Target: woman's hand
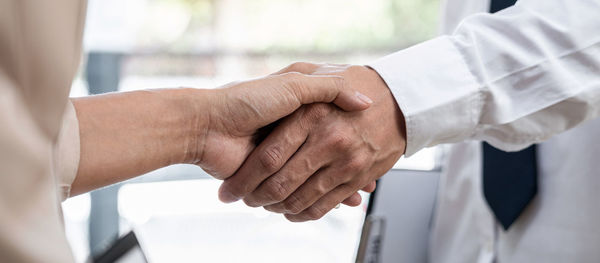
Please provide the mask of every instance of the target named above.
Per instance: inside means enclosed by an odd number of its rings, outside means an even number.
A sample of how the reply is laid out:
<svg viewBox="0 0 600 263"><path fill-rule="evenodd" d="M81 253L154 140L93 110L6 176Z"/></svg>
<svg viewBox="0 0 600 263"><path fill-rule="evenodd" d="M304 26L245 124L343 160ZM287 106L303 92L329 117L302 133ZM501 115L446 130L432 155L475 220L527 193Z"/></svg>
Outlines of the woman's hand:
<svg viewBox="0 0 600 263"><path fill-rule="evenodd" d="M190 160L218 179L225 179L235 172L255 147L255 138L259 129L268 125L292 113L303 105L318 102L332 102L344 110L349 111L355 111L367 109L372 102L369 98L351 89L343 78L336 76L313 76L296 73L286 73L279 75L272 75L264 78L229 84L221 89L211 90L207 95L207 113L205 117L208 122L198 137L197 150ZM264 165L270 165L272 160L263 160Z"/></svg>

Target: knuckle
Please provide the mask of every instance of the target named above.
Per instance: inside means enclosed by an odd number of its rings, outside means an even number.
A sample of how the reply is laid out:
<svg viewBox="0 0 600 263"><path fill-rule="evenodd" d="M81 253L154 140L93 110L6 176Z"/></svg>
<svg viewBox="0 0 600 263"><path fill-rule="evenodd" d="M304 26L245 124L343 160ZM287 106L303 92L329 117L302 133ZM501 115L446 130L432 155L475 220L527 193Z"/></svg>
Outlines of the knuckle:
<svg viewBox="0 0 600 263"><path fill-rule="evenodd" d="M303 211L304 207L304 203L301 198L298 197L294 194L292 194L283 204L285 211L292 214L297 214Z"/></svg>
<svg viewBox="0 0 600 263"><path fill-rule="evenodd" d="M295 62L288 66L288 70L291 71L296 72L300 72L304 70L304 69L308 67L309 63L303 62Z"/></svg>
<svg viewBox="0 0 600 263"><path fill-rule="evenodd" d="M283 164L283 156L281 148L277 146L270 146L265 149L259 157L259 160L261 165L267 172L272 173L278 171Z"/></svg>
<svg viewBox="0 0 600 263"><path fill-rule="evenodd" d="M286 188L284 183L277 179L273 178L271 178L271 179L265 182L266 190L264 194L266 198L270 201L280 202L284 200L287 196L287 188Z"/></svg>
<svg viewBox="0 0 600 263"><path fill-rule="evenodd" d="M350 88L350 85L348 81L343 77L333 78L334 84L335 86L341 89Z"/></svg>
<svg viewBox="0 0 600 263"><path fill-rule="evenodd" d="M334 176L324 176L318 179L320 180L316 183L316 185L315 190L316 194L320 196L324 195L331 189L335 186L337 179L341 178L342 177Z"/></svg>
<svg viewBox="0 0 600 263"><path fill-rule="evenodd" d="M352 144L352 140L351 138L340 131L335 131L337 132L332 133L329 138L329 144L333 147L337 149L342 149L342 150L350 148Z"/></svg>
<svg viewBox="0 0 600 263"><path fill-rule="evenodd" d="M306 216L311 220L316 220L320 219L325 215L327 211L317 206L313 206L306 211Z"/></svg>
<svg viewBox="0 0 600 263"><path fill-rule="evenodd" d="M354 156L350 161L346 163L346 170L350 172L357 171L361 171L365 169L367 165L367 159L361 156Z"/></svg>

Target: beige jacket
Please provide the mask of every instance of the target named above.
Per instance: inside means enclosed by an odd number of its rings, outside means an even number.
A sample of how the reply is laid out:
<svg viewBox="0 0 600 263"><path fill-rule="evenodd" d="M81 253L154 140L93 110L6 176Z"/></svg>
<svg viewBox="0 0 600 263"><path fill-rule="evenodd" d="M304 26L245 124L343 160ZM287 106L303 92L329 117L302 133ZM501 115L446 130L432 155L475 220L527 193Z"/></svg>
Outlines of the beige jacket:
<svg viewBox="0 0 600 263"><path fill-rule="evenodd" d="M73 258L64 233L60 204L69 194L70 186L76 175L79 159L79 131L74 109L68 98L71 83L80 61L81 41L86 2L82 0L2 0L0 4L0 262L72 262Z"/></svg>

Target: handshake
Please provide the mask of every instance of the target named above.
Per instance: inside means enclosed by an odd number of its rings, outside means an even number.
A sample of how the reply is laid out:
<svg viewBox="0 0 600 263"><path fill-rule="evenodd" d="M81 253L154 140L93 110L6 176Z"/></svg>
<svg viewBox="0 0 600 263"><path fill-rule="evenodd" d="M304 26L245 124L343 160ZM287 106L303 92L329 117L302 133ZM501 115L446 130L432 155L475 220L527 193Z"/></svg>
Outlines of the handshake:
<svg viewBox="0 0 600 263"><path fill-rule="evenodd" d="M288 220L295 222L319 219L341 203L354 207L362 203L358 190L373 192L376 186L375 181L390 169L405 151L405 134L403 117L389 89L376 72L369 68L360 66L320 65L305 63L296 63L265 78L227 85L222 89L218 89L208 101L208 122L196 155L188 159L216 178L225 180L219 190L219 199L227 203L243 200L248 206L255 207L263 206L266 210L284 214Z"/></svg>
<svg viewBox="0 0 600 263"><path fill-rule="evenodd" d="M171 164L186 163L197 165L216 178L224 180L219 192L219 198L225 202L244 201L247 205L285 214L288 220L295 221L316 220L341 203L355 207L362 202L358 190L370 192L376 188L375 181L391 168L405 151L405 124L402 114L386 84L374 70L361 66L323 65L296 63L278 72L263 78L229 84L219 89L171 89L116 93L73 99L79 125L81 152L77 175L71 186L70 195L75 195L130 178Z"/></svg>

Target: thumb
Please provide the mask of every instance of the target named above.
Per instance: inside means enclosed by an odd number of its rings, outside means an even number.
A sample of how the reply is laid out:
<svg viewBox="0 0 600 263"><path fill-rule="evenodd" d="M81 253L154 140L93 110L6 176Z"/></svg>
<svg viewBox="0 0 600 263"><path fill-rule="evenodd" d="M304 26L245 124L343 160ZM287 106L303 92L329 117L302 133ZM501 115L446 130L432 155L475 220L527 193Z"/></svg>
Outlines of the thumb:
<svg viewBox="0 0 600 263"><path fill-rule="evenodd" d="M339 76L323 75L308 75L292 72L279 75L277 76L282 79L284 88L288 89L289 93L297 99L300 104L308 104L321 102L326 103L333 103L345 111L360 111L369 108L373 101L365 95L357 91L351 89L348 82L344 78Z"/></svg>
<svg viewBox="0 0 600 263"><path fill-rule="evenodd" d="M230 113L228 119L237 125L236 129L247 132L263 127L291 114L304 104L321 103L333 103L345 111L360 111L369 108L373 102L366 96L349 88L349 83L339 76L319 75L307 75L295 72L291 72L278 75L272 75L267 77L239 83L234 83L214 94L225 92L224 96L216 95L213 100L219 102L214 107L219 114Z"/></svg>

